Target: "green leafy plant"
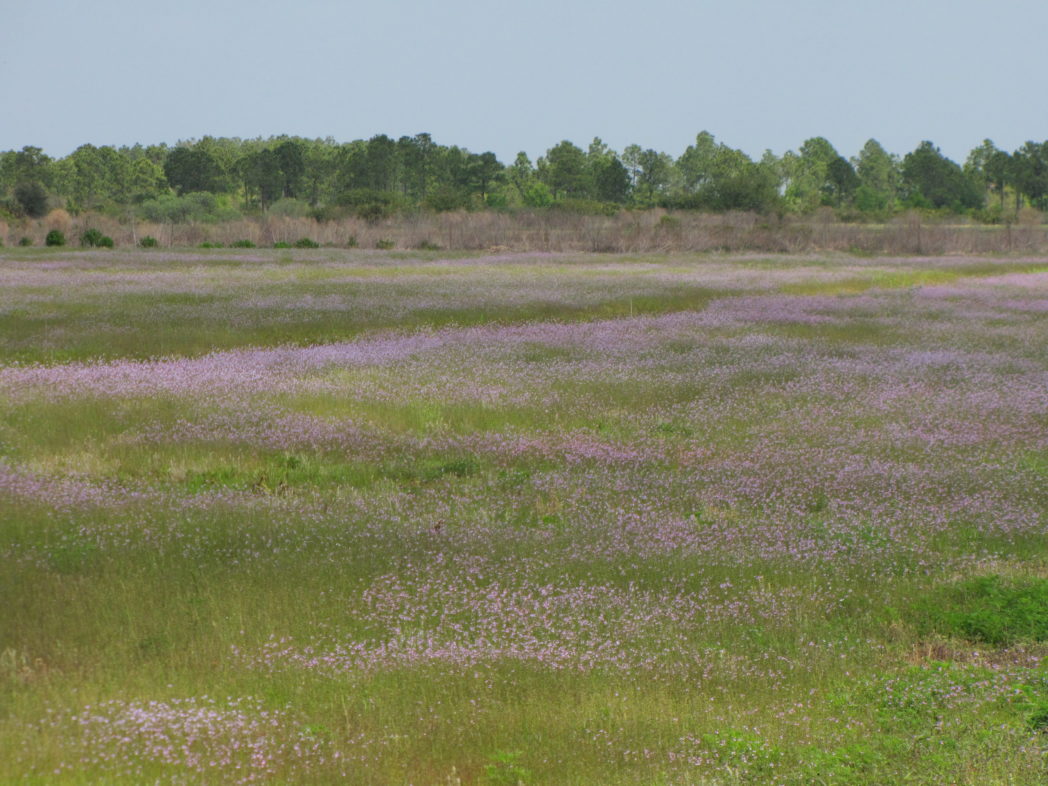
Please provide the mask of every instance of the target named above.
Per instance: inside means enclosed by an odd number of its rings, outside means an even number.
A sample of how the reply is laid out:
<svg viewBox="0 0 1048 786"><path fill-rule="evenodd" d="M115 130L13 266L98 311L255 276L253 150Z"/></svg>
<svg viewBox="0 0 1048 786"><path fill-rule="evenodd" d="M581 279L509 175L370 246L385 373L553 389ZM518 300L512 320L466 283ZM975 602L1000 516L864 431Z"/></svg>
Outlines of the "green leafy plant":
<svg viewBox="0 0 1048 786"><path fill-rule="evenodd" d="M307 237L303 237L296 241L293 245L295 248L306 249L313 249L321 247L319 243Z"/></svg>
<svg viewBox="0 0 1048 786"><path fill-rule="evenodd" d="M144 248L154 248L158 246L158 242L156 238L152 236L147 235L140 239L139 245Z"/></svg>
<svg viewBox="0 0 1048 786"><path fill-rule="evenodd" d="M18 245L23 247L27 247L32 245L32 241L28 236L24 236L19 239Z"/></svg>
<svg viewBox="0 0 1048 786"><path fill-rule="evenodd" d="M387 239L379 239L376 243L376 248L380 250L390 250L395 248L395 242L391 240Z"/></svg>
<svg viewBox="0 0 1048 786"><path fill-rule="evenodd" d="M110 248L114 247L114 243L113 239L94 228L89 228L81 235L80 242L81 246L88 247L103 247Z"/></svg>
<svg viewBox="0 0 1048 786"><path fill-rule="evenodd" d="M488 757L490 763L486 765L484 771L486 782L500 786L515 786L527 782L531 775L530 771L523 767L518 763L522 754L518 751L498 751Z"/></svg>
<svg viewBox="0 0 1048 786"><path fill-rule="evenodd" d="M1048 700L1038 705L1027 715L1027 725L1032 731L1041 732L1048 732Z"/></svg>
<svg viewBox="0 0 1048 786"><path fill-rule="evenodd" d="M1006 579L997 575L979 577L942 587L915 605L915 618L920 629L999 646L1008 646L1020 640L1048 641L1048 579L1032 578Z"/></svg>
<svg viewBox="0 0 1048 786"><path fill-rule="evenodd" d="M232 242L230 245L231 248L255 248L256 244L250 240L246 239L242 239Z"/></svg>
<svg viewBox="0 0 1048 786"><path fill-rule="evenodd" d="M49 247L64 246L66 243L66 239L64 233L57 229L53 229L47 233L45 240L45 245Z"/></svg>

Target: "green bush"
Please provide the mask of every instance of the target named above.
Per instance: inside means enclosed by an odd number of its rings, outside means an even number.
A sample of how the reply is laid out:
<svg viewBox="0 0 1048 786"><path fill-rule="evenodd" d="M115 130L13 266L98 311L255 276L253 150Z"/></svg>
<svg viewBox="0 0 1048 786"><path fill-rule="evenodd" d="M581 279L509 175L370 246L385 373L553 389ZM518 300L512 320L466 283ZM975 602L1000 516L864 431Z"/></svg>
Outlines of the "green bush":
<svg viewBox="0 0 1048 786"><path fill-rule="evenodd" d="M168 194L144 201L138 206L137 211L143 218L156 223L182 223L193 222L214 223L237 220L243 216L230 202L231 198L227 195L217 195L206 192L195 192L179 196Z"/></svg>
<svg viewBox="0 0 1048 786"><path fill-rule="evenodd" d="M436 212L446 212L471 208L470 195L450 186L441 186L430 193L424 201L425 208Z"/></svg>
<svg viewBox="0 0 1048 786"><path fill-rule="evenodd" d="M417 244L416 248L419 250L430 251L439 251L442 247L438 244L432 242L428 240L424 240Z"/></svg>
<svg viewBox="0 0 1048 786"><path fill-rule="evenodd" d="M89 228L82 233L80 240L81 246L90 247L96 247L102 245L102 241L105 236L98 230L93 228Z"/></svg>
<svg viewBox="0 0 1048 786"><path fill-rule="evenodd" d="M308 216L319 222L327 222L342 219L355 214L351 207L344 205L338 205L332 204L330 205L318 206L310 210Z"/></svg>
<svg viewBox="0 0 1048 786"><path fill-rule="evenodd" d="M357 239L355 235L350 236L346 242L347 247L352 248L356 248L359 244Z"/></svg>
<svg viewBox="0 0 1048 786"><path fill-rule="evenodd" d="M488 194L485 200L485 204L489 209L504 211L510 207L509 200L505 194L499 193L491 193L493 194Z"/></svg>
<svg viewBox="0 0 1048 786"><path fill-rule="evenodd" d="M199 247L205 249L209 249L224 248L224 244L217 242L206 241L198 245Z"/></svg>
<svg viewBox="0 0 1048 786"><path fill-rule="evenodd" d="M309 238L304 237L297 240L294 244L294 248L307 249L313 249L321 247L319 243Z"/></svg>
<svg viewBox="0 0 1048 786"><path fill-rule="evenodd" d="M292 248L290 244L286 242L281 241L273 243L273 248L278 249L287 249Z"/></svg>
<svg viewBox="0 0 1048 786"><path fill-rule="evenodd" d="M158 242L156 238L151 236L145 236L139 240L139 245L144 248L154 248L158 246Z"/></svg>
<svg viewBox="0 0 1048 786"><path fill-rule="evenodd" d="M24 247L32 246L32 241L28 236L24 236L19 239L18 245Z"/></svg>
<svg viewBox="0 0 1048 786"><path fill-rule="evenodd" d="M100 247L109 248L113 248L115 245L113 238L104 234L98 241L97 244Z"/></svg>
<svg viewBox="0 0 1048 786"><path fill-rule="evenodd" d="M66 239L64 233L57 229L53 229L47 233L45 240L45 245L49 247L62 246L66 245Z"/></svg>
<svg viewBox="0 0 1048 786"><path fill-rule="evenodd" d="M940 588L914 606L917 625L924 632L934 632L998 646L1006 646L1021 640L1048 641L1048 579L1030 578L1005 579L995 574L971 579Z"/></svg>
<svg viewBox="0 0 1048 786"><path fill-rule="evenodd" d="M338 197L338 203L342 206L348 208L359 217L372 224L376 223L393 215L400 206L401 202L396 193L369 189L354 189L341 193Z"/></svg>
<svg viewBox="0 0 1048 786"><path fill-rule="evenodd" d="M533 181L526 187L522 196L523 203L527 207L539 208L548 207L552 205L554 201L552 193L546 184L538 181Z"/></svg>
<svg viewBox="0 0 1048 786"><path fill-rule="evenodd" d="M242 239L232 242L230 245L231 248L255 248L256 244L251 241L247 239Z"/></svg>
<svg viewBox="0 0 1048 786"><path fill-rule="evenodd" d="M379 239L376 243L376 248L380 250L390 250L396 247L394 241L387 239Z"/></svg>

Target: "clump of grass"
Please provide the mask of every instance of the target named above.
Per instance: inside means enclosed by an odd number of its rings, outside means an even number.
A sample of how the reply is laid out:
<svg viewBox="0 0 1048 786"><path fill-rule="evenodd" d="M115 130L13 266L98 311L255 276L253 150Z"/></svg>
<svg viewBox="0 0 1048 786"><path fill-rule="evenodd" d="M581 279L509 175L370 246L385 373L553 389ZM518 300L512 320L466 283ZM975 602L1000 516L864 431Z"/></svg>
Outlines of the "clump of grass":
<svg viewBox="0 0 1048 786"><path fill-rule="evenodd" d="M997 646L1008 646L1020 641L1048 641L1048 579L1035 578L1007 579L997 575L990 575L967 580L941 587L913 608L919 628L924 632L933 632Z"/></svg>

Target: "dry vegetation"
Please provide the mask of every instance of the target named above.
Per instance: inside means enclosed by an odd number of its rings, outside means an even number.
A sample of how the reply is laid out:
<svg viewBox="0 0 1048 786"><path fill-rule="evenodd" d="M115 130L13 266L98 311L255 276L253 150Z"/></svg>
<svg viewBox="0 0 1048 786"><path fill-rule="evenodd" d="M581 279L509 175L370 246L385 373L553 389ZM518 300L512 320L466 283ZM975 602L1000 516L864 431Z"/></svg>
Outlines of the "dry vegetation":
<svg viewBox="0 0 1048 786"><path fill-rule="evenodd" d="M155 237L161 247L195 246L205 243L226 245L245 240L261 247L308 238L326 246L376 248L385 240L399 250L437 247L448 250L488 250L621 253L726 252L803 253L818 251L895 254L963 254L1038 253L1048 251L1048 231L1038 210L1026 209L1015 224L988 225L956 219L930 219L915 212L896 217L886 224L847 223L838 221L829 208L808 217L770 217L747 213L711 214L657 210L623 211L613 216L593 216L554 210L544 211L420 213L373 222L352 218L322 222L309 218L270 217L221 223L155 224L140 221L133 224L94 214L72 217L64 210L55 210L43 219L11 225L0 224L0 239L13 246L24 236L39 247L50 229L61 229L73 244L84 229L91 226L114 238L118 246L135 245L143 236Z"/></svg>

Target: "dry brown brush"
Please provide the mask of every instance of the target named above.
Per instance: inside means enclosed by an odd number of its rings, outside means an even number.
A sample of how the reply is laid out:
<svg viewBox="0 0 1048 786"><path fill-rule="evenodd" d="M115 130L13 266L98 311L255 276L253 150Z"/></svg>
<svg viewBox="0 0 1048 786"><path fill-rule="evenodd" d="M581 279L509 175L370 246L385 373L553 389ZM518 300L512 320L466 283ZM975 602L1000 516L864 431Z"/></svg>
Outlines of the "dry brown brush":
<svg viewBox="0 0 1048 786"><path fill-rule="evenodd" d="M910 212L882 224L840 222L829 211L803 217L762 216L750 213L706 214L657 210L623 211L613 216L585 215L562 211L472 212L424 213L396 216L375 223L353 217L325 222L303 217L266 216L219 223L163 223L120 221L104 215L84 214L74 217L59 209L41 219L0 223L0 238L8 246L27 236L38 247L50 229L62 229L72 245L86 228L94 228L113 238L118 246L134 246L144 237L155 237L160 247L230 244L245 240L262 247L308 238L325 246L375 248L471 250L502 248L512 251L654 253L714 251L788 253L831 251L877 254L984 254L1048 252L1048 229L1039 213L1026 213L1014 224L990 226L961 219L932 219Z"/></svg>

